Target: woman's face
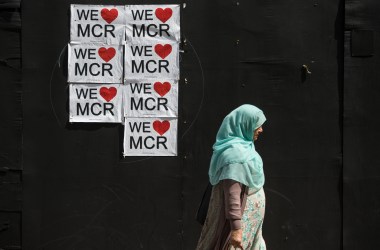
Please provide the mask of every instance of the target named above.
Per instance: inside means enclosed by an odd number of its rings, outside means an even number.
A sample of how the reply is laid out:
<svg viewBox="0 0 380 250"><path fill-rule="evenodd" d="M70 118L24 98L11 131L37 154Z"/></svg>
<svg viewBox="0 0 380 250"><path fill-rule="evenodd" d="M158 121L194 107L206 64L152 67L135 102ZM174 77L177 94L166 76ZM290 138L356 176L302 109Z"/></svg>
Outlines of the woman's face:
<svg viewBox="0 0 380 250"><path fill-rule="evenodd" d="M263 131L262 126L260 126L260 127L254 130L253 139L253 140L257 140L260 133L261 134Z"/></svg>

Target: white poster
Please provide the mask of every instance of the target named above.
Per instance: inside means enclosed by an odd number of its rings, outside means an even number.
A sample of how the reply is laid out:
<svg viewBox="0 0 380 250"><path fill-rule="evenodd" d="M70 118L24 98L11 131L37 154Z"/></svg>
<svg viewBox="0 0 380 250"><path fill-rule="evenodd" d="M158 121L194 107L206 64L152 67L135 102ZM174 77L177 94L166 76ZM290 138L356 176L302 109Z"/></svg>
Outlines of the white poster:
<svg viewBox="0 0 380 250"><path fill-rule="evenodd" d="M97 122L116 123L120 123L123 121L122 100L122 84L70 84L69 96L70 98L70 115L69 122Z"/></svg>
<svg viewBox="0 0 380 250"><path fill-rule="evenodd" d="M71 31L70 29L71 42L82 42L87 43L92 42L96 42L115 45L122 44L125 39L125 31L126 19L125 6L115 6L109 5L105 6L99 5L84 5L72 4L71 7Z"/></svg>
<svg viewBox="0 0 380 250"><path fill-rule="evenodd" d="M180 5L126 5L126 38L128 43L142 43L147 40L152 40L164 42L165 41L180 41Z"/></svg>
<svg viewBox="0 0 380 250"><path fill-rule="evenodd" d="M89 44L68 44L68 82L93 83L122 83L123 79L123 45L118 45L110 46L112 45Z"/></svg>
<svg viewBox="0 0 380 250"><path fill-rule="evenodd" d="M134 80L126 81L124 87L125 88L124 95L124 114L126 118L133 117L178 117L178 80L156 79L158 80Z"/></svg>
<svg viewBox="0 0 380 250"><path fill-rule="evenodd" d="M155 78L164 79L162 78L171 79L179 79L179 59L178 42L168 42L159 43L151 42L153 43L135 44L126 44L125 49L124 64L125 80L142 79L150 79Z"/></svg>
<svg viewBox="0 0 380 250"><path fill-rule="evenodd" d="M125 118L124 141L124 156L177 156L177 118Z"/></svg>

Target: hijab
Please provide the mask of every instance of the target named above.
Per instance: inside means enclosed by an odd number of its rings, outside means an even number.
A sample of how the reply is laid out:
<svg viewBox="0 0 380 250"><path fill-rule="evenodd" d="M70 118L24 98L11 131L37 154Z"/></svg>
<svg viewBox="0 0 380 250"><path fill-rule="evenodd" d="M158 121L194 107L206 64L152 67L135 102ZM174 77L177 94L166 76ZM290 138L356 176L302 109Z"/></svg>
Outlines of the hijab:
<svg viewBox="0 0 380 250"><path fill-rule="evenodd" d="M251 188L258 190L263 186L265 179L263 169L263 162L259 154L256 152L253 139L254 130L260 127L266 120L262 111L253 105L245 104L234 110L224 118L216 137L216 141L213 146L213 153L210 164L209 173L210 183L215 186L220 180L227 179L231 179L239 182Z"/></svg>

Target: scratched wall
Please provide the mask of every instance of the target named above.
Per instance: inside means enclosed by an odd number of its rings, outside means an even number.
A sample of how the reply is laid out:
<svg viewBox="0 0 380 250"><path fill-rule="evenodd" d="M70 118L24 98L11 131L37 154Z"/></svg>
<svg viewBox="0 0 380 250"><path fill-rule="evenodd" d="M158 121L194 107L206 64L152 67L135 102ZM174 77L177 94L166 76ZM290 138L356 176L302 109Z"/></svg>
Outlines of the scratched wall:
<svg viewBox="0 0 380 250"><path fill-rule="evenodd" d="M251 103L263 109L268 119L257 147L264 160L267 202L264 236L269 249L341 249L341 228L342 120L342 97L343 1L336 0L306 1L188 1L181 13L183 48L181 55L181 70L179 112L179 157L122 158L123 127L113 124L68 124L67 53L66 45L69 40L69 1L56 1L52 4L46 1L23 1L22 51L24 106L23 182L24 192L23 228L23 245L25 249L194 249L200 232L200 227L194 220L195 211L207 181L207 170L212 146L219 124L227 113L240 104ZM133 1L128 4L151 4L184 3L184 1ZM76 1L81 4L125 4L125 1L92 1Z"/></svg>
<svg viewBox="0 0 380 250"><path fill-rule="evenodd" d="M344 215L343 219L344 249L350 250L357 249L373 249L377 248L380 231L380 215L379 211L380 203L380 178L379 161L377 157L380 146L380 135L379 130L380 120L379 115L380 103L379 99L380 89L378 82L379 76L380 52L380 18L377 14L380 10L380 2L367 0L361 1L347 0L346 5L344 60L345 67L344 78L344 174L343 181Z"/></svg>
<svg viewBox="0 0 380 250"><path fill-rule="evenodd" d="M0 74L1 78L0 105L1 109L0 128L0 249L21 249L21 224L22 192L21 188L22 164L22 119L21 78L21 27L20 4L19 0L0 1Z"/></svg>

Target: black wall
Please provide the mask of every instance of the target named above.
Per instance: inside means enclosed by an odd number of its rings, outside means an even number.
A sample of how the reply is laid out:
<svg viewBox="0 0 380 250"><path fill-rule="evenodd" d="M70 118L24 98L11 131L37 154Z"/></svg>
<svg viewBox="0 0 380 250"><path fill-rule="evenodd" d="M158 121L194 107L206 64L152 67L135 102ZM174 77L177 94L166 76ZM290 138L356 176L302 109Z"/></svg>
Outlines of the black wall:
<svg viewBox="0 0 380 250"><path fill-rule="evenodd" d="M22 175L22 96L21 87L21 30L20 7L20 1L14 0L0 1L0 89L0 105L1 109L0 122L0 249L20 249L21 243L21 223L22 201L21 179Z"/></svg>
<svg viewBox="0 0 380 250"><path fill-rule="evenodd" d="M23 249L194 249L201 229L193 218L207 180L207 172L211 149L220 122L229 111L242 103L251 103L263 109L268 119L257 147L265 162L267 206L264 233L268 249L342 249L342 164L343 112L343 80L343 56L344 2L337 0L305 1L209 1L195 0L187 3L181 14L183 46L184 51L181 55L180 107L178 157L122 158L123 126L111 124L68 124L68 94L66 78L67 46L69 39L69 6L72 1L35 1L22 2L23 124L23 182L24 196L22 229ZM83 4L152 4L181 3L177 1L104 1L76 1ZM306 65L311 75L301 66Z"/></svg>
<svg viewBox="0 0 380 250"><path fill-rule="evenodd" d="M380 231L380 211L380 172L379 165L380 133L379 129L380 121L379 115L380 107L380 88L379 84L380 74L379 70L380 64L380 18L378 14L380 10L380 2L365 0L360 2L347 0L346 5L345 36L344 42L345 46L344 62L345 66L344 77L344 177L344 214L343 230L344 234L344 249L376 249Z"/></svg>

